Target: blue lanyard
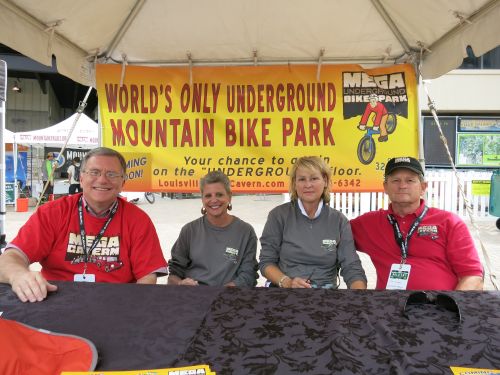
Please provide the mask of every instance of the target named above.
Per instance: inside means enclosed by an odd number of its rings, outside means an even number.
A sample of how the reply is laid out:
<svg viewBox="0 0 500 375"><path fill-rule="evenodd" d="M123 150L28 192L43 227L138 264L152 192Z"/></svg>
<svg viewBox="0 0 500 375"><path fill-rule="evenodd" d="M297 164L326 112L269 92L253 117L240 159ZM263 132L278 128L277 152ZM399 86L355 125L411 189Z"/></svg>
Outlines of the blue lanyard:
<svg viewBox="0 0 500 375"><path fill-rule="evenodd" d="M408 253L408 242L423 218L426 214L428 210L427 205L422 212L415 220L412 224L406 238L403 238L403 235L395 218L392 214L388 214L387 217L389 221L393 227L395 239L397 243L401 250L401 256L402 258L401 263L405 264Z"/></svg>

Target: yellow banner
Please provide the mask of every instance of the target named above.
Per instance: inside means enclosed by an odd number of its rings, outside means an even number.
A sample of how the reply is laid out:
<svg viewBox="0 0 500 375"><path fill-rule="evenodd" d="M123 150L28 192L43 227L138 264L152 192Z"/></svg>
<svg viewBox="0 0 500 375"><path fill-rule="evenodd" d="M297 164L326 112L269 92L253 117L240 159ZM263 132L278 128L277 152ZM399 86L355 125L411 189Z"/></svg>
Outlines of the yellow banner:
<svg viewBox="0 0 500 375"><path fill-rule="evenodd" d="M191 366L175 368L155 369L145 370L121 371L107 371L85 372L62 372L61 375L216 375L216 373L211 371L209 365L198 365L194 366Z"/></svg>
<svg viewBox="0 0 500 375"><path fill-rule="evenodd" d="M450 367L453 373L453 375L487 375L500 374L500 370L488 369L473 368L455 367Z"/></svg>
<svg viewBox="0 0 500 375"><path fill-rule="evenodd" d="M315 155L322 157L331 165L333 173L333 191L381 191L385 163L393 156L418 156L418 112L415 73L411 64L365 70L357 65L325 65L321 67L319 81L317 67L300 65L281 66L215 67L171 68L126 67L123 82L121 86L122 67L118 65L98 65L96 71L103 145L123 152L128 162L128 179L124 189L131 191L198 192L199 178L211 170L220 169L230 177L233 192L257 193L266 192L286 192L288 188L288 173L293 162L300 156Z"/></svg>

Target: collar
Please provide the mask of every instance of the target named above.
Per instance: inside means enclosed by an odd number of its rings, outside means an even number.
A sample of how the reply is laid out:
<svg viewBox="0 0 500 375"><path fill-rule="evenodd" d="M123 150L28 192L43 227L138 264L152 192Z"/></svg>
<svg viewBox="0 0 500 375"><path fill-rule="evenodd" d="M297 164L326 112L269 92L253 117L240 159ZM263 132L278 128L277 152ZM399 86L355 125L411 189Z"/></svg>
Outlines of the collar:
<svg viewBox="0 0 500 375"><path fill-rule="evenodd" d="M97 213L89 206L84 197L83 196L83 201L85 209L90 215L95 217L98 218L104 218L108 217L111 211L118 203L118 199L115 200L108 209L103 212L99 214Z"/></svg>
<svg viewBox="0 0 500 375"><path fill-rule="evenodd" d="M323 200L320 200L318 206L318 207L315 213L314 218L315 220L320 215L323 205ZM299 197L298 200L298 205L300 210L302 214L308 218L310 218L309 217L306 212L302 202L301 201Z"/></svg>
<svg viewBox="0 0 500 375"><path fill-rule="evenodd" d="M405 216L411 216L418 217L423 211L425 207L425 201L422 199L420 199L420 206L412 213ZM394 217L401 217L395 213L392 208L392 203L389 204L388 213L394 215Z"/></svg>

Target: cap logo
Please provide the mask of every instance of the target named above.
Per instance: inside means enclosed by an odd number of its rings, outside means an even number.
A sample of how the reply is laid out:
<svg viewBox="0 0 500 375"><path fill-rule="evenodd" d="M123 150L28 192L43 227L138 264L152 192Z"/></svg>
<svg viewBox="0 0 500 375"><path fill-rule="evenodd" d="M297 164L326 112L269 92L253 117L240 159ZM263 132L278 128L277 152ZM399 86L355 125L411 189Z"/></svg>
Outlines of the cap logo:
<svg viewBox="0 0 500 375"><path fill-rule="evenodd" d="M395 163L402 163L407 162L405 163L410 163L410 158L406 157L399 157L394 160Z"/></svg>

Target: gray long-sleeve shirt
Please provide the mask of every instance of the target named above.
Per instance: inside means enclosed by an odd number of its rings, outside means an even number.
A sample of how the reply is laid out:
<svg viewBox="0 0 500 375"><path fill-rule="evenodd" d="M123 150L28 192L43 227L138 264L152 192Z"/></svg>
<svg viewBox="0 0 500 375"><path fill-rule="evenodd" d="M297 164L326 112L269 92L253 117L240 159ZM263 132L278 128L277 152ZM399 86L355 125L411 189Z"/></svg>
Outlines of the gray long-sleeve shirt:
<svg viewBox="0 0 500 375"><path fill-rule="evenodd" d="M185 225L181 230L179 237L173 246L171 254L172 258L169 262L169 273L183 279L188 277L196 280L201 284L220 286L232 281L239 287L252 287L256 285L258 267L256 257L257 238L254 230L251 225L236 217L231 224L223 228L212 226L204 216Z"/></svg>
<svg viewBox="0 0 500 375"><path fill-rule="evenodd" d="M359 280L366 281L366 276L356 251L349 222L344 215L324 204L319 216L314 219L310 219L301 213L297 203L288 202L273 209L269 214L260 240L261 244L260 261L259 265L261 274L270 263L279 267L281 271L292 278L296 277L307 278L319 286L330 284L336 285L336 267L340 268L341 275L348 286L354 281Z"/></svg>

